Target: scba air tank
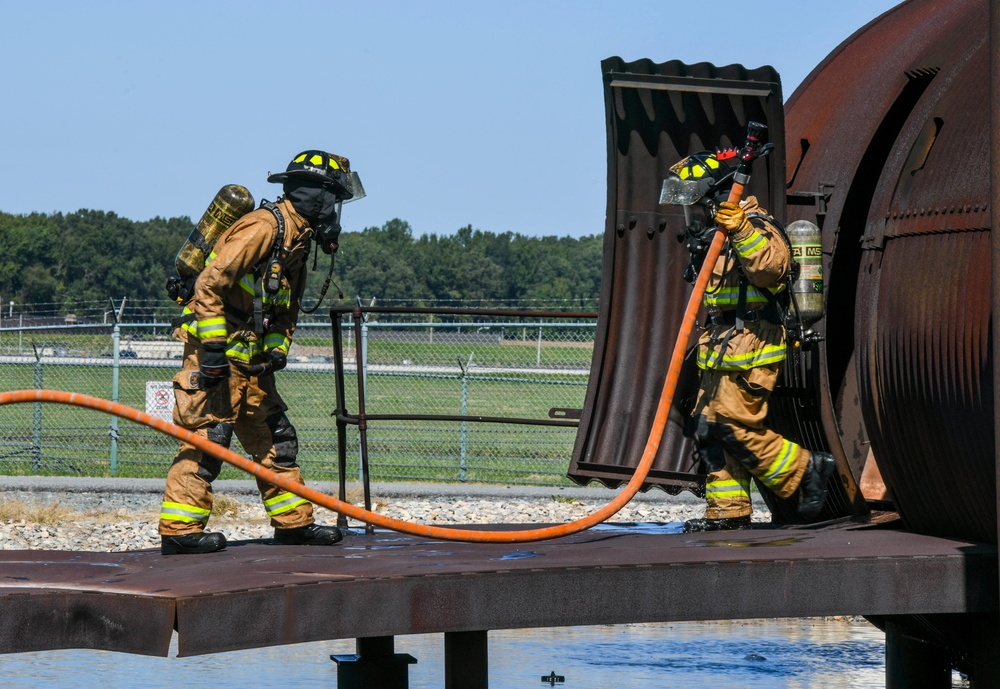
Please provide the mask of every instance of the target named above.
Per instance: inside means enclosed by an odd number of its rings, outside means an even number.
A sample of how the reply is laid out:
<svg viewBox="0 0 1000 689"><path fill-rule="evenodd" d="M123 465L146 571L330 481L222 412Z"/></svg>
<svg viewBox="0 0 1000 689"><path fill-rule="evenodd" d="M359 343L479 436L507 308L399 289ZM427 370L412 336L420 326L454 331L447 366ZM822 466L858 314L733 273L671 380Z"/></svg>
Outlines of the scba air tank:
<svg viewBox="0 0 1000 689"><path fill-rule="evenodd" d="M811 326L823 317L824 312L823 301L823 275L822 236L819 227L813 223L805 220L797 220L787 226L786 231L792 250L792 257L799 265L798 274L792 286L792 295L797 317L804 331L808 331Z"/></svg>
<svg viewBox="0 0 1000 689"><path fill-rule="evenodd" d="M205 267L205 261L219 237L238 219L254 209L254 198L247 188L239 185L226 185L218 192L178 253L175 262L175 268L179 276L185 280L196 277Z"/></svg>

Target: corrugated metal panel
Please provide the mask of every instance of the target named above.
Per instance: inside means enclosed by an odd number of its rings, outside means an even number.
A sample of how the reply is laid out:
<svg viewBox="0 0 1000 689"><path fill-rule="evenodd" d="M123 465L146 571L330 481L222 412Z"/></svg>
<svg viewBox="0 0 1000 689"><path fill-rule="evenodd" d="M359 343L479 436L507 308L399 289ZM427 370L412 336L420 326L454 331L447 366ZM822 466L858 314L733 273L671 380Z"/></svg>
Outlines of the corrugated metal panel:
<svg viewBox="0 0 1000 689"><path fill-rule="evenodd" d="M750 71L739 65L718 67L705 63L690 65L675 61L658 65L648 60L626 63L617 57L602 61L608 130L608 210L604 244L602 294L591 376L569 476L582 484L596 479L612 487L630 479L644 449L690 288L681 278L688 260L686 247L677 238L685 230L681 211L658 205L660 188L670 166L687 153L743 144L749 119L768 123L770 138L782 140L780 82L769 66ZM682 415L674 412L647 483L675 492L684 488L698 490L703 480L693 460L690 441L682 436ZM780 171L785 167L779 153L756 163L750 191L780 215L784 201ZM682 398L692 398L697 386L696 368L688 366L674 407L685 407Z"/></svg>

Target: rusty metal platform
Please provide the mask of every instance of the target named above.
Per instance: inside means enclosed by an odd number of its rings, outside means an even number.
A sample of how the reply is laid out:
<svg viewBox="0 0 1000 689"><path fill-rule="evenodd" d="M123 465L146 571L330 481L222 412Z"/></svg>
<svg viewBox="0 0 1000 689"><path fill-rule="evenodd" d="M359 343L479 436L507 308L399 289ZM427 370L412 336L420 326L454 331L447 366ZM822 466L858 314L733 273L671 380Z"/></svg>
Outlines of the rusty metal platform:
<svg viewBox="0 0 1000 689"><path fill-rule="evenodd" d="M223 552L197 556L162 556L156 551L113 553L50 551L0 551L0 652L18 652L64 648L91 648L165 656L176 625L179 656L338 638L361 638L426 633L664 621L847 614L882 615L982 612L997 611L997 551L995 546L917 535L885 528L760 529L722 534L666 534L660 525L609 525L565 538L521 546L450 543L385 532L349 535L341 545L325 548L276 546L262 541L236 542Z"/></svg>

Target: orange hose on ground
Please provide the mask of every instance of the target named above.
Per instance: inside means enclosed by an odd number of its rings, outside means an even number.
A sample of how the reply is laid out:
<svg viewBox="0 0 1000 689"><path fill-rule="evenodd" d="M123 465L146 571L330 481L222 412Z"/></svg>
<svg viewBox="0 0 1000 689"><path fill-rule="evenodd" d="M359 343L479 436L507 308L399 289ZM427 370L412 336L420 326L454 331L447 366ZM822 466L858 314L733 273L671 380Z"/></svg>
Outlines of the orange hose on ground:
<svg viewBox="0 0 1000 689"><path fill-rule="evenodd" d="M540 528L509 531L484 531L412 523L378 514L350 504L283 477L259 464L190 431L122 404L82 394L53 390L23 390L0 393L0 405L34 402L46 402L78 406L108 413L150 427L196 447L200 450L325 508L370 524L399 532L432 539L467 542L526 543L566 536L585 530L606 520L623 508L640 489L655 459L666 424L679 377L688 341L695 324L702 296L726 237L722 230L716 232L688 302L674 348L652 425L642 457L631 479L618 496L602 508L576 521ZM735 185L728 199L738 201L742 192L742 185Z"/></svg>

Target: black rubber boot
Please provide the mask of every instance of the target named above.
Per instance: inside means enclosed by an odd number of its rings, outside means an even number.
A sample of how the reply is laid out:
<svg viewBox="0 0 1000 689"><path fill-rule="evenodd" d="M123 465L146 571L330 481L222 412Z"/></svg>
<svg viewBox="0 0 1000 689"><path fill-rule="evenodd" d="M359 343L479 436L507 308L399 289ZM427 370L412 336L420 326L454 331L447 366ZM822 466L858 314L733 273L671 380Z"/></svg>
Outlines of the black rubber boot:
<svg viewBox="0 0 1000 689"><path fill-rule="evenodd" d="M819 514L827 500L829 480L835 472L835 459L830 453L822 452L811 452L809 462L798 491L799 499L798 513L804 519L808 521L815 519Z"/></svg>
<svg viewBox="0 0 1000 689"><path fill-rule="evenodd" d="M751 520L750 516L745 516L741 517L715 519L701 518L689 520L684 523L684 533L702 532L709 531L725 531L749 529L751 525Z"/></svg>
<svg viewBox="0 0 1000 689"><path fill-rule="evenodd" d="M206 533L202 532L175 536L161 536L161 555L186 554L198 554L214 552L222 550L226 547L226 539L222 533Z"/></svg>
<svg viewBox="0 0 1000 689"><path fill-rule="evenodd" d="M323 526L315 524L311 524L307 526L288 529L275 528L274 535L275 542L282 545L333 545L342 540L343 534L340 529L334 526Z"/></svg>

